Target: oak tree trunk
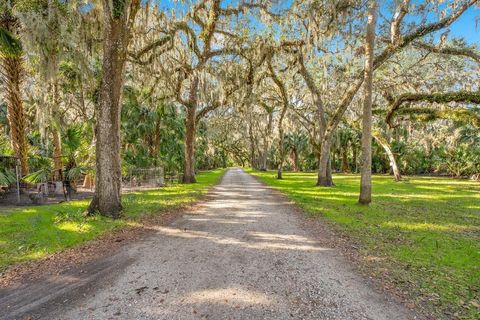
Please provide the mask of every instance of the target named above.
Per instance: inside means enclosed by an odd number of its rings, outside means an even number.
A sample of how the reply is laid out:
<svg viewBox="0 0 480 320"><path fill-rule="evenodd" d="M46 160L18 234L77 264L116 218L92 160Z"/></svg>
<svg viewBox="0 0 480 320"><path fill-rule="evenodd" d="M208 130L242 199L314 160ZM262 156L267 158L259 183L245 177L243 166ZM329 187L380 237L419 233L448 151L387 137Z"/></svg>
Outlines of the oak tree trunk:
<svg viewBox="0 0 480 320"><path fill-rule="evenodd" d="M325 117L325 113L324 109L323 102L320 97L320 93L318 91L314 91L317 93L314 95L315 99L315 103L317 107L317 119L319 127L320 136L319 137L320 143L319 162L318 160L319 165L317 182L317 186L333 186L333 182L331 166L330 153L330 146L323 143L326 134L326 130L327 122ZM323 150L327 150L326 155L326 164L322 167L321 161L322 157L322 153L325 156L322 152ZM309 83L314 82L310 78ZM309 87L314 88L311 84ZM325 174L322 179L320 177ZM322 170L325 168L325 171Z"/></svg>
<svg viewBox="0 0 480 320"><path fill-rule="evenodd" d="M365 41L365 56L364 89L364 98L362 122L361 156L361 177L359 203L364 204L369 204L371 201L371 194L372 184L371 180L372 170L371 168L372 164L372 95L373 73L374 46L375 36L375 29L377 13L376 4L376 0L370 0L369 5L366 40Z"/></svg>
<svg viewBox="0 0 480 320"><path fill-rule="evenodd" d="M196 105L192 105L187 107L186 122L185 150L184 170L183 177L183 183L195 183L196 181L195 172L194 147L196 131L196 123L195 119L196 111Z"/></svg>
<svg viewBox="0 0 480 320"><path fill-rule="evenodd" d="M268 145L266 142L264 145L264 149L262 153L261 162L260 172L261 171L267 171L268 151Z"/></svg>
<svg viewBox="0 0 480 320"><path fill-rule="evenodd" d="M120 122L121 106L120 101L124 78L124 71L127 49L130 39L130 30L140 5L139 0L115 0L111 1L103 0L104 12L104 30L103 53L102 80L100 87L99 101L96 105L96 123L95 127L96 143L96 166L95 193L88 209L89 213L99 212L103 215L118 218L122 210L121 195L121 166L120 143Z"/></svg>
<svg viewBox="0 0 480 320"><path fill-rule="evenodd" d="M299 159L298 152L296 148L293 148L291 151L291 157L293 164L292 171L294 172L298 172L299 170Z"/></svg>
<svg viewBox="0 0 480 320"><path fill-rule="evenodd" d="M323 140L320 153L319 164L319 170L317 182L317 186L329 187L333 186L332 170L332 166L330 157L331 139L327 139L326 135Z"/></svg>

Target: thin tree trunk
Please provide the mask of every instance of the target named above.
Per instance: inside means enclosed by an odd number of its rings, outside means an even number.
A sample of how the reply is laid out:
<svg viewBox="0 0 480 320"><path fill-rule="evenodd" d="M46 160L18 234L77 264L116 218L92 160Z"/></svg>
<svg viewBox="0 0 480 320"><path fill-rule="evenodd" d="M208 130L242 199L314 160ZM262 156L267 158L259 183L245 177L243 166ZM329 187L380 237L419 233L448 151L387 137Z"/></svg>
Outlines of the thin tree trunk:
<svg viewBox="0 0 480 320"><path fill-rule="evenodd" d="M331 153L332 153L331 160L332 158L331 162L332 161L331 167L335 172L337 171L336 162L337 158L336 160L336 148L334 147Z"/></svg>
<svg viewBox="0 0 480 320"><path fill-rule="evenodd" d="M80 77L78 81L79 89L79 97L80 107L82 111L82 116L84 117L84 121L88 121L89 117L87 115L85 98L83 82L83 78L81 74L79 77Z"/></svg>
<svg viewBox="0 0 480 320"><path fill-rule="evenodd" d="M267 171L268 169L267 163L268 161L268 154L269 144L268 146L267 138L265 138L264 145L264 149L262 153L261 166L260 170L263 171Z"/></svg>
<svg viewBox="0 0 480 320"><path fill-rule="evenodd" d="M122 209L121 196L121 168L120 145L120 122L121 106L120 101L123 84L124 69L127 50L131 35L131 28L140 5L140 0L125 1L121 0L103 0L104 12L104 33L102 78L99 101L96 105L96 123L95 127L96 141L96 184L95 193L88 210L90 213L99 212L103 215L118 218Z"/></svg>
<svg viewBox="0 0 480 320"><path fill-rule="evenodd" d="M52 139L53 149L54 171L54 178L57 182L62 179L63 172L62 150L61 145L61 139L60 132L57 128L57 124L54 123L52 126ZM59 100L58 97L58 86L55 80L51 88L52 99L51 99L53 114L53 120L59 120L58 117Z"/></svg>
<svg viewBox="0 0 480 320"><path fill-rule="evenodd" d="M381 146L382 146L386 153L390 161L390 165L393 173L394 175L395 181L401 181L402 177L399 169L397 163L395 156L391 149L389 144L388 141L379 134L373 134L373 136Z"/></svg>
<svg viewBox="0 0 480 320"><path fill-rule="evenodd" d="M361 161L361 177L359 203L364 204L368 204L371 202L372 176L372 106L373 67L375 34L375 29L377 13L377 9L376 0L370 0L369 5L366 40L365 41L365 63L364 98L362 124L362 137L361 142L362 146Z"/></svg>
<svg viewBox="0 0 480 320"><path fill-rule="evenodd" d="M283 165L285 156L284 145L284 131L280 123L279 128L279 162L277 170L277 179L281 179L284 177L282 176L283 170Z"/></svg>
<svg viewBox="0 0 480 320"><path fill-rule="evenodd" d="M185 152L184 170L183 179L183 183L196 183L194 157L194 148L196 128L195 118L196 112L196 104L191 106L187 107L186 122Z"/></svg>
<svg viewBox="0 0 480 320"><path fill-rule="evenodd" d="M281 115L279 121L278 127L279 139L279 152L280 156L278 168L277 173L277 179L282 179L283 168L283 164L285 159L284 136L283 122L288 106L288 104L284 104Z"/></svg>
<svg viewBox="0 0 480 320"><path fill-rule="evenodd" d="M277 179L282 179L283 165L285 156L284 143L284 134L283 121L288 108L289 104L288 96L286 88L284 84L277 75L275 70L272 64L272 55L270 55L268 62L268 68L270 72L270 76L271 78L278 88L281 94L282 102L282 109L280 117L278 123L279 145L279 160L277 172Z"/></svg>
<svg viewBox="0 0 480 320"><path fill-rule="evenodd" d="M62 178L63 163L62 158L61 144L60 133L55 127L52 131L53 156L54 164L54 177L56 181L60 181Z"/></svg>
<svg viewBox="0 0 480 320"><path fill-rule="evenodd" d="M342 162L341 169L343 173L347 173L351 170L349 170L348 157L348 144L344 146L343 146L341 150L342 154Z"/></svg>
<svg viewBox="0 0 480 320"><path fill-rule="evenodd" d="M250 165L252 169L254 169L256 168L255 161L255 140L254 138L252 125L249 125L248 129L249 133L250 147Z"/></svg>
<svg viewBox="0 0 480 320"><path fill-rule="evenodd" d="M357 165L357 148L353 142L352 144L352 171L355 173L357 173L358 168Z"/></svg>
<svg viewBox="0 0 480 320"><path fill-rule="evenodd" d="M330 146L323 143L325 137L326 129L326 121L324 109L323 102L320 97L320 93L316 89L315 99L315 103L317 106L317 117L319 128L320 134L319 138L320 142L319 165L318 175L317 182L317 186L333 186L332 170L330 156ZM321 161L324 150L326 150L326 156L327 162L322 166ZM325 171L325 175L321 181L321 174ZM313 84L309 85L314 89ZM312 82L311 78L308 82Z"/></svg>
<svg viewBox="0 0 480 320"><path fill-rule="evenodd" d="M267 163L268 161L268 154L270 146L269 141L271 133L272 135L273 119L273 111L270 111L268 115L268 122L267 127L266 134L264 138L264 148L263 152L262 157L261 171L267 171L268 167Z"/></svg>

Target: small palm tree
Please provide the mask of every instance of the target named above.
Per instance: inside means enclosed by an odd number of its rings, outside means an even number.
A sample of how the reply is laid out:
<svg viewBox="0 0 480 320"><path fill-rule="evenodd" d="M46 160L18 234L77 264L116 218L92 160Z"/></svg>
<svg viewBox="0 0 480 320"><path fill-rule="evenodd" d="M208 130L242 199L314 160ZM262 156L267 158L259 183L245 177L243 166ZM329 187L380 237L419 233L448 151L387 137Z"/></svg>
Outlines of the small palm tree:
<svg viewBox="0 0 480 320"><path fill-rule="evenodd" d="M301 170L300 159L300 155L307 147L308 143L308 139L306 135L302 133L294 132L295 133L290 133L285 136L284 145L284 149L290 151L290 155L292 162L292 170L296 172L297 171Z"/></svg>

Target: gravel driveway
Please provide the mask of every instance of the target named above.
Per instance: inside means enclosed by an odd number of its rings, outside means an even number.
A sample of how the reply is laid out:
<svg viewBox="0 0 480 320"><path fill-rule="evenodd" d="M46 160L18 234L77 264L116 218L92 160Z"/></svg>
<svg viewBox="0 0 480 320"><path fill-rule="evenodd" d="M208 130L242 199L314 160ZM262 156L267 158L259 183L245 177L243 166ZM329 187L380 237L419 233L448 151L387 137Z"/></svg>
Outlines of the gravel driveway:
<svg viewBox="0 0 480 320"><path fill-rule="evenodd" d="M293 207L285 203L284 199L239 169L230 169L212 192L210 199L199 205L195 212L188 213L168 226L154 227L158 230L154 235L126 247L93 272L96 276L78 290L73 286L60 286L64 300L58 299L42 312L35 313L34 307L23 306L22 317L30 307L33 318L64 319L341 319L414 319L413 315L404 307L371 287L335 249L320 246L301 226L300 220Z"/></svg>

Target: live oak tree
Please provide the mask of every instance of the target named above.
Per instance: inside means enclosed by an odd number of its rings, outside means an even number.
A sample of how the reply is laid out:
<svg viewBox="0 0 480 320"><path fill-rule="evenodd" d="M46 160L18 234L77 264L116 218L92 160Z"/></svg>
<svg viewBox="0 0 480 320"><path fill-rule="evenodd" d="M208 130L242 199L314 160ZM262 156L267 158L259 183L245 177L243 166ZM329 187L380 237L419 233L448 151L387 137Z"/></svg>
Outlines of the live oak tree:
<svg viewBox="0 0 480 320"><path fill-rule="evenodd" d="M324 138L326 126L326 114L321 90L315 81L311 73L305 65L303 49L299 49L297 55L298 71L302 76L311 95L315 108L313 112L315 120L308 120L305 116L301 116L311 127L306 130L313 133L310 139L312 144L317 152L320 161L321 150L322 148L321 143ZM333 182L331 172L331 164L328 160L326 173L327 175L328 184L332 186ZM317 184L320 184L320 175L317 182Z"/></svg>
<svg viewBox="0 0 480 320"><path fill-rule="evenodd" d="M124 70L128 48L131 38L131 31L138 11L140 7L140 0L103 0L104 27L102 76L99 91L99 99L96 108L96 123L95 127L96 143L96 180L95 193L89 207L89 212L98 212L115 218L119 217L122 209L121 194L120 122L121 106L120 101L124 78Z"/></svg>
<svg viewBox="0 0 480 320"><path fill-rule="evenodd" d="M277 171L277 179L282 179L283 167L284 162L285 158L284 137L285 133L284 128L284 121L290 102L285 83L280 79L272 63L272 54L267 59L267 63L268 67L269 75L275 84L279 92L281 104L281 109L279 117L277 126L278 130L278 147L279 155Z"/></svg>
<svg viewBox="0 0 480 320"><path fill-rule="evenodd" d="M446 28L459 18L466 10L477 3L477 0L464 1L457 6L450 13L446 13L444 17L437 21L425 24L418 25L405 33L402 33L402 23L406 14L408 13L409 1L405 0L399 4L391 24L390 32L391 40L375 57L373 61L373 71L381 66L397 53L429 34ZM320 158L320 164L319 184L323 186L327 186L331 185L327 173L327 166L329 159L329 152L334 132L352 101L364 82L363 70L353 77L352 82L341 98L328 122L322 142L322 150Z"/></svg>
<svg viewBox="0 0 480 320"><path fill-rule="evenodd" d="M81 1L2 1L12 10L2 11L2 72L7 57L19 62L10 74L23 77L7 78L2 74L3 87L16 89L1 91L0 111L8 110L9 120L3 122L2 140L7 132L13 149L2 146L2 153L12 152L23 160L22 169L36 172L39 168L37 159L53 168L67 167L74 162L80 177L86 174L86 185L91 186L95 173L97 192L90 209L116 217L121 209L121 167L165 165L166 170L183 170L185 182L195 182L195 171L228 164L247 165L263 170L275 168L279 178L285 170L318 170L317 185L333 185L331 171L358 172L361 125L365 88L366 32L369 1L298 1L280 5L273 1L239 1L197 0L187 5L174 3L168 12L158 7L155 1L93 1L88 7ZM467 10L479 4L474 0L426 1L421 7L414 2L403 0L392 3L394 7L380 5L382 17L377 24L372 69L372 139L362 135L373 144L363 150L371 150L372 172L391 172L398 181L402 174L442 172L457 175L475 175L477 149L474 142L479 122L478 97L479 47L447 35L448 28ZM10 32L5 27L5 21L16 21ZM454 139L447 134L448 130L458 133ZM23 131L23 147L18 149L20 138ZM28 86L28 91L22 89L22 79ZM123 119L118 118L124 105Z"/></svg>
<svg viewBox="0 0 480 320"><path fill-rule="evenodd" d="M162 32L163 36L148 43L141 49L131 54L131 58L142 64L147 64L159 59L172 66L174 69L167 69L162 72L170 76L165 85L175 86L171 90L176 101L186 109L185 132L185 156L183 182L192 183L196 181L195 174L195 159L194 161L196 128L199 121L221 105L222 100L207 104L200 101L199 96L202 87L201 78L205 76L205 70L213 60L223 60L232 61L236 58L241 58L245 38L240 24L245 21L246 14L253 13L260 11L268 14L268 3L264 1L241 2L237 5L230 5L217 0L199 1L192 6L185 16L166 24Z"/></svg>

